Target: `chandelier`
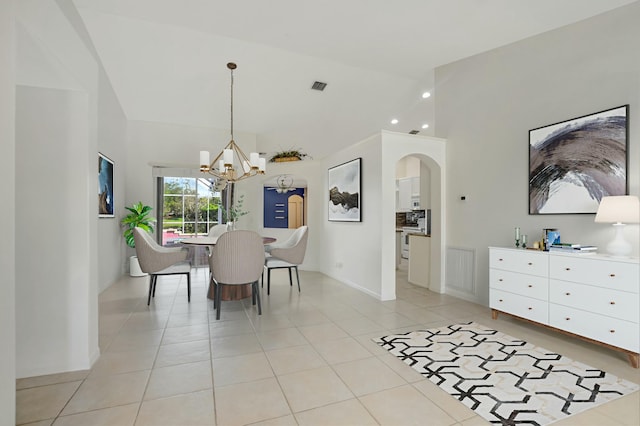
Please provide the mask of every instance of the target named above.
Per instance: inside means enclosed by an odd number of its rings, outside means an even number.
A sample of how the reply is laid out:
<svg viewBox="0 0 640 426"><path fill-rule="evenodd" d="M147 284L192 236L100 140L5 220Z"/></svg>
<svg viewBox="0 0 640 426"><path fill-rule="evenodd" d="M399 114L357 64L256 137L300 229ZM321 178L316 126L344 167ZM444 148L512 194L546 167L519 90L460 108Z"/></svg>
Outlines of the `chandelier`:
<svg viewBox="0 0 640 426"><path fill-rule="evenodd" d="M276 183L277 185L275 189L277 193L286 193L290 191L295 191L296 188L293 187L294 182L292 177L289 175L279 175L276 179Z"/></svg>
<svg viewBox="0 0 640 426"><path fill-rule="evenodd" d="M266 162L265 158L261 158L257 152L251 152L248 158L234 141L233 120L233 70L238 67L235 63L229 62L227 66L231 73L231 99L230 103L231 119L230 126L231 140L211 163L208 151L200 151L200 171L209 173L214 176L226 186L226 182L236 182L246 178L265 173L266 167Z"/></svg>

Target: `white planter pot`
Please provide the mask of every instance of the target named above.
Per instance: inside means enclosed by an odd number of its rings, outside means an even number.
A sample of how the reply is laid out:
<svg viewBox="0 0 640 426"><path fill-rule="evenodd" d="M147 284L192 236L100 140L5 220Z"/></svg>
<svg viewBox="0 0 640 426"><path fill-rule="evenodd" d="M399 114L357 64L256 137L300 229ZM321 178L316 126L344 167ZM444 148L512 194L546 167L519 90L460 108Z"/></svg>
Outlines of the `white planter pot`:
<svg viewBox="0 0 640 426"><path fill-rule="evenodd" d="M130 259L130 276L135 277L139 277L149 275L141 270L137 256L131 256Z"/></svg>

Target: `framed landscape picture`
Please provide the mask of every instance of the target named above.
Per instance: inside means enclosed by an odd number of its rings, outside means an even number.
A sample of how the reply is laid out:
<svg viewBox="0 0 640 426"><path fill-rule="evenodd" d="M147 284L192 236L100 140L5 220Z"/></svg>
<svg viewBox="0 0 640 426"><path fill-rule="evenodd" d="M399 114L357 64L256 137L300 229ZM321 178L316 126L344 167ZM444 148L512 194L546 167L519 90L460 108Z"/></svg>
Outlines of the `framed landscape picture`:
<svg viewBox="0 0 640 426"><path fill-rule="evenodd" d="M104 218L114 218L114 213L113 175L114 169L114 165L113 161L101 153L98 153L98 209L99 217Z"/></svg>
<svg viewBox="0 0 640 426"><path fill-rule="evenodd" d="M628 157L627 153L629 104L535 129L529 131L529 214L595 214L602 196L626 195L628 190L627 179Z"/></svg>
<svg viewBox="0 0 640 426"><path fill-rule="evenodd" d="M328 185L329 191L328 198L328 221L342 221L361 222L361 157L328 169Z"/></svg>

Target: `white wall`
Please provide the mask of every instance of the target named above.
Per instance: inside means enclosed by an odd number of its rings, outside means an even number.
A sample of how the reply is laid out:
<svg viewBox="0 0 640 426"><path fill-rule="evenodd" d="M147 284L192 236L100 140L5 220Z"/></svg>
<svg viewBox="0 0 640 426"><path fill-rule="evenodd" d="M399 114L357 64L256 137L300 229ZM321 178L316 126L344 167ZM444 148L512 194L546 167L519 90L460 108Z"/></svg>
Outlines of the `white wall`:
<svg viewBox="0 0 640 426"><path fill-rule="evenodd" d="M447 245L475 249L477 253L476 298L481 303L488 304L488 246L513 246L513 229L518 225L531 240L540 236L543 228L558 227L564 240L603 247L613 234L610 225L593 223L594 215L528 215L528 131L541 126L630 103L629 187L630 194L638 195L640 190L640 57L638 50L640 35L640 1L591 19L441 67L436 70L436 135L447 138L448 196ZM639 229L637 224L626 228L628 239L633 240L635 257L639 251ZM459 200L462 195L466 195L466 201Z"/></svg>
<svg viewBox="0 0 640 426"><path fill-rule="evenodd" d="M408 155L412 155L427 163L435 177L431 182L439 187L431 192L438 198L434 205L435 234L431 238L435 248L443 246L444 236L439 230L445 229L442 223L444 216L439 212L444 211L445 203L440 201L440 195L445 187L445 180L438 178L445 166L445 144L441 139L388 132L380 132L323 160L325 170L358 157L362 157L362 222L328 222L327 215L328 196L323 197L324 220L320 223L321 271L330 276L382 300L395 299L395 183L397 162ZM431 290L443 292L442 261L441 250L433 249ZM328 184L324 183L324 194L328 194Z"/></svg>
<svg viewBox="0 0 640 426"><path fill-rule="evenodd" d="M361 157L361 222L342 222L328 221L328 179L324 182L323 220L319 225L321 234L320 243L322 250L320 256L322 272L349 285L359 289L377 298L381 298L381 275L380 260L382 251L380 237L382 220L381 167L381 138L379 134L346 148L322 160L325 170ZM395 181L393 181L394 192L389 201L395 212ZM395 214L392 219L395 224Z"/></svg>
<svg viewBox="0 0 640 426"><path fill-rule="evenodd" d="M16 115L17 130L16 171L16 227L22 231L16 243L16 330L17 376L22 377L89 368L99 355L98 342L98 292L113 282L119 275L121 240L117 223L112 219L98 226L97 207L97 154L99 149L116 161L116 190L123 190L115 196L124 199L123 173L124 169L124 115L101 69L86 33L72 3L67 0L25 0L16 4L16 83L19 88L16 100L19 109ZM103 263L112 267L98 270Z"/></svg>
<svg viewBox="0 0 640 426"><path fill-rule="evenodd" d="M63 371L87 369L98 356L97 341L95 346L90 344L91 305L89 296L92 283L90 266L89 211L89 166L88 162L89 150L86 142L88 133L88 99L86 93L18 86L16 93L16 181L16 228L20 230L20 237L16 241L16 287L17 377L25 377Z"/></svg>
<svg viewBox="0 0 640 426"><path fill-rule="evenodd" d="M98 219L97 228L97 239L98 279L99 291L102 291L121 277L125 270L122 260L125 255L126 245L122 236L122 230L119 219L119 213L124 210L126 191L126 168L127 160L125 143L126 139L127 122L121 107L103 70L100 70L99 77L98 117L98 133L97 150L114 161L114 211L117 218L106 218Z"/></svg>
<svg viewBox="0 0 640 426"><path fill-rule="evenodd" d="M16 363L15 340L15 253L13 249L15 241L15 139L15 66L14 1L0 1L0 61L3 65L0 69L0 140L2 140L2 154L0 158L0 177L3 183L0 187L0 197L3 201L3 207L0 211L0 221L3 225L3 243L0 247L0 269L2 273L0 280L0 347L0 406L0 425L14 425L16 417L15 390L15 371Z"/></svg>

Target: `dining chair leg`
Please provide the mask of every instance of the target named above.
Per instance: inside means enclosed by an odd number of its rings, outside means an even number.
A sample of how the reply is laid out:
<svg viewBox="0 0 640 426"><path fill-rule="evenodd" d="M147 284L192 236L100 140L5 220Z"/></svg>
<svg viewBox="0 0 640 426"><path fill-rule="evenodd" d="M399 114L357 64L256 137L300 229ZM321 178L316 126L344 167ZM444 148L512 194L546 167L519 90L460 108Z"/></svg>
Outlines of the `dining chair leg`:
<svg viewBox="0 0 640 426"><path fill-rule="evenodd" d="M292 285L292 276L291 267L288 267L290 268L286 268L288 269L290 284L291 287Z"/></svg>
<svg viewBox="0 0 640 426"><path fill-rule="evenodd" d="M155 293L157 284L157 275L153 275L153 290L152 297L156 298L155 297Z"/></svg>
<svg viewBox="0 0 640 426"><path fill-rule="evenodd" d="M298 287L299 293L300 291L300 280L298 271L298 267L296 266L294 266L296 274Z"/></svg>
<svg viewBox="0 0 640 426"><path fill-rule="evenodd" d="M257 281L256 283L252 283L252 305L256 306L256 295L257 291L256 286L257 288Z"/></svg>
<svg viewBox="0 0 640 426"><path fill-rule="evenodd" d="M148 301L148 305L150 305L150 302L153 290L153 275L150 275L149 282L149 288Z"/></svg>
<svg viewBox="0 0 640 426"><path fill-rule="evenodd" d="M260 295L258 291L258 283L257 281L253 283L253 284L256 296L258 308L258 314L261 315L262 311L261 306L261 302Z"/></svg>
<svg viewBox="0 0 640 426"><path fill-rule="evenodd" d="M185 275L187 275L187 279L188 295L188 302L190 302L191 292L191 287L190 272Z"/></svg>
<svg viewBox="0 0 640 426"><path fill-rule="evenodd" d="M270 295L270 282L271 268L267 268L267 287L268 291L267 294Z"/></svg>
<svg viewBox="0 0 640 426"><path fill-rule="evenodd" d="M217 310L216 315L216 319L219 320L221 316L221 285L219 282L216 286L216 289L215 302Z"/></svg>
<svg viewBox="0 0 640 426"><path fill-rule="evenodd" d="M214 304L213 307L215 311L217 308L216 304L217 284L214 280L210 283L210 287L211 293L210 291L211 299L211 301L212 299Z"/></svg>

